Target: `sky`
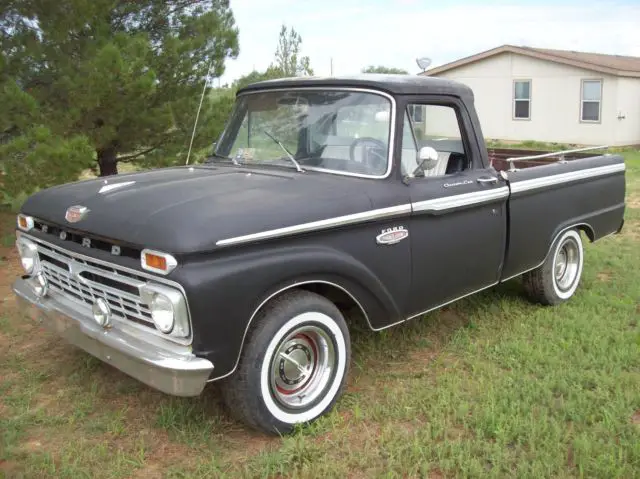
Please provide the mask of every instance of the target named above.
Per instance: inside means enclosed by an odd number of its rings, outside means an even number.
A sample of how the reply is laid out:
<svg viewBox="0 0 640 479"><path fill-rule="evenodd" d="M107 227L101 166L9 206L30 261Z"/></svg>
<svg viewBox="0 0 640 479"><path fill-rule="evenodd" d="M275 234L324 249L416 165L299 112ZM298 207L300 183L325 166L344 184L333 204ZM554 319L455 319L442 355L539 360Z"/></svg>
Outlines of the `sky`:
<svg viewBox="0 0 640 479"><path fill-rule="evenodd" d="M239 31L240 52L237 59L227 60L225 74L219 79L223 85L254 70L265 70L273 60L281 25L292 27L302 36L302 54L309 56L315 75L330 75L333 60L333 75L357 74L367 65L381 65L405 69L410 73L419 73L416 57L429 57L432 61L432 67L505 44L636 56L640 56L640 0L560 0L554 1L455 0L229 0Z"/></svg>

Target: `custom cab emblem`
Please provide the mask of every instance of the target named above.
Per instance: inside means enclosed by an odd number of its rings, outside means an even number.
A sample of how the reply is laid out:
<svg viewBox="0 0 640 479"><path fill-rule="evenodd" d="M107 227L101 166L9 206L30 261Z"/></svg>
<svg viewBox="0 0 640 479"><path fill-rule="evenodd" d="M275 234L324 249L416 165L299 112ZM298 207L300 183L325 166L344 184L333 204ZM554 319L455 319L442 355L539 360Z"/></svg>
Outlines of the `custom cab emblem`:
<svg viewBox="0 0 640 479"><path fill-rule="evenodd" d="M65 216L66 220L71 223L75 223L83 219L87 215L90 210L84 206L77 205L69 207L66 211Z"/></svg>
<svg viewBox="0 0 640 479"><path fill-rule="evenodd" d="M409 232L403 226L391 227L393 228L384 229L376 238L376 243L383 245L390 245L395 244L405 239L409 236Z"/></svg>
<svg viewBox="0 0 640 479"><path fill-rule="evenodd" d="M453 187L466 185L471 184L473 184L473 181L469 180L462 180L464 181L460 181L452 183L444 183L443 186L444 188L448 188Z"/></svg>

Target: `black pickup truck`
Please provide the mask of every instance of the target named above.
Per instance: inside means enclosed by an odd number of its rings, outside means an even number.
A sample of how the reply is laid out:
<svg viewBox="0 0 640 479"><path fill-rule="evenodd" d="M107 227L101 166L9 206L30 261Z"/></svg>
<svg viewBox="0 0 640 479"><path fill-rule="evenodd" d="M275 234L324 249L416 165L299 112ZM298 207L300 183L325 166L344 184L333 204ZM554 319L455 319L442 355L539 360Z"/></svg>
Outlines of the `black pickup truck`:
<svg viewBox="0 0 640 479"><path fill-rule="evenodd" d="M350 364L349 312L358 311L373 332L397 325L466 296L523 274L525 290L534 301L553 306L575 295L584 263L583 237L593 242L622 230L625 204L625 167L622 156L606 155L575 159L567 151L556 161L489 161L471 89L447 80L405 75L364 75L355 77L285 79L251 84L238 92L235 108L211 155L204 163L72 183L37 192L26 201L18 218L17 245L26 274L15 282L14 290L30 317L53 329L71 343L156 389L178 396L199 396L208 382L222 380L222 392L230 410L248 424L264 431L286 433L297 423L311 422L331 409L344 388Z"/></svg>

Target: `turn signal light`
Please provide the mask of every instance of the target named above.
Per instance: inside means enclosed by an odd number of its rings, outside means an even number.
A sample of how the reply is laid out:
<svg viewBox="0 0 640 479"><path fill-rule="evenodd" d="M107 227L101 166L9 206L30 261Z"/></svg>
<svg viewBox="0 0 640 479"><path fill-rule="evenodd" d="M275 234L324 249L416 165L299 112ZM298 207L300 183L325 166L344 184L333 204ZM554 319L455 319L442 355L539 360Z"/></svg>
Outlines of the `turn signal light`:
<svg viewBox="0 0 640 479"><path fill-rule="evenodd" d="M34 226L34 220L32 217L21 214L19 214L17 218L17 222L18 228L24 231L28 231L31 230Z"/></svg>
<svg viewBox="0 0 640 479"><path fill-rule="evenodd" d="M150 253L145 253L145 259L146 265L151 268L160 269L158 270L166 271L167 267L167 263L166 258Z"/></svg>
<svg viewBox="0 0 640 479"><path fill-rule="evenodd" d="M169 254L157 251L145 249L141 254L141 265L143 269L154 272L166 275L170 272L177 266L177 262L175 258Z"/></svg>

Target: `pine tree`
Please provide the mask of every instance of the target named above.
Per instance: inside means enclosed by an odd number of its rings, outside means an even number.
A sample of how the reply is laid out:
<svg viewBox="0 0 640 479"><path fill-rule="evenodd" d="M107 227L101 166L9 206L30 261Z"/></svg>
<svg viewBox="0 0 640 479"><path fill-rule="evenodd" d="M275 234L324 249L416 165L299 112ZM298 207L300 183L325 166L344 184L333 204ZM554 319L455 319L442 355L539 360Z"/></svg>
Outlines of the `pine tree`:
<svg viewBox="0 0 640 479"><path fill-rule="evenodd" d="M95 153L101 175L117 174L117 162L145 156L146 160L161 156L174 158L188 143L203 82L207 76L216 77L223 73L225 59L238 55L238 32L228 0L7 0L0 14L1 82L5 89L18 90L23 97L21 110L0 122L1 136L29 135L30 125L24 121L25 115L30 116L31 128L36 124L43 139L49 131L52 136L76 142L76 150L82 150L78 138L85 138ZM194 147L201 147L214 140L216 126L205 121L216 113L206 104Z"/></svg>
<svg viewBox="0 0 640 479"><path fill-rule="evenodd" d="M314 72L310 64L310 60L308 56L301 56L301 49L302 39L292 26L289 30L285 25L282 25L279 36L278 42L273 61L267 69L263 72L255 70L237 79L233 84L234 88L239 89L252 83L261 81L281 78L285 77L306 76L312 76Z"/></svg>
<svg viewBox="0 0 640 479"><path fill-rule="evenodd" d="M409 73L405 70L393 67L377 66L370 65L362 70L362 73L368 73L391 74L407 74Z"/></svg>

